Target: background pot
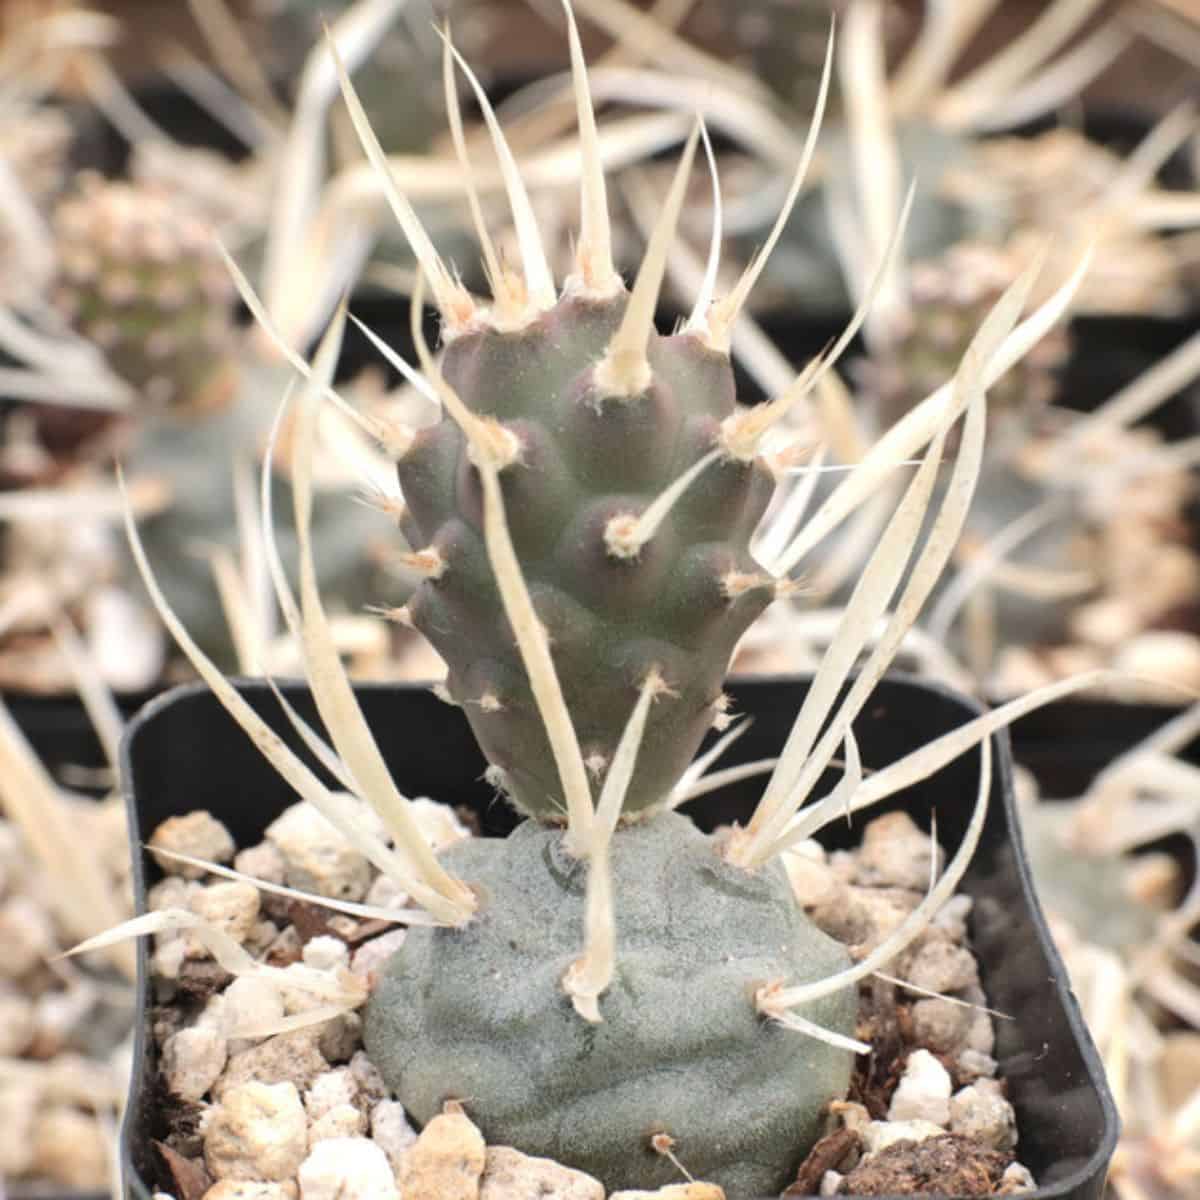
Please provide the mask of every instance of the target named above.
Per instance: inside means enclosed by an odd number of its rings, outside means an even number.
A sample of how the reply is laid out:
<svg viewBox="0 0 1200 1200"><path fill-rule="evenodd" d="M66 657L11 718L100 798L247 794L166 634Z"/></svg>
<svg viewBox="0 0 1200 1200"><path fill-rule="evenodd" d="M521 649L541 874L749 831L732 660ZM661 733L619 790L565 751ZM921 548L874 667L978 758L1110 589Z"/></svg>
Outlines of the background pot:
<svg viewBox="0 0 1200 1200"><path fill-rule="evenodd" d="M991 1005L1020 1019L997 1022L997 1056L1017 1113L1021 1159L1041 1182L1035 1200L1099 1200L1119 1127L1099 1062L1034 899L1016 822L1007 739L997 738L994 789L981 845L961 887L975 899L971 933ZM162 819L196 809L207 809L227 825L239 845L251 846L294 797L205 688L189 684L153 701L133 722L123 748L123 773L132 835L139 910L144 906L146 888L161 876L140 846ZM402 790L472 808L486 835L504 835L516 819L481 780L484 764L464 719L422 688L367 685L356 689L368 721L375 731L397 731L381 747ZM975 706L942 687L898 676L882 683L855 726L864 764L883 765L975 715ZM165 1133L155 1051L142 1020L138 1024L131 1092L121 1142L132 1197L143 1200L163 1178L152 1141ZM778 753L808 685L807 679L757 679L731 683L736 710L756 719L728 756L730 764ZM976 756L968 755L926 783L891 799L880 811L903 808L926 828L936 805L939 838L950 853L961 839L977 784ZM747 817L762 785L754 780L704 797L690 807L702 828ZM241 683L242 694L296 750L300 749L270 692L261 682ZM308 719L316 718L305 687L292 684L284 692ZM829 845L847 844L859 836L838 823L830 827ZM142 1004L149 998L148 959L144 943L140 951Z"/></svg>

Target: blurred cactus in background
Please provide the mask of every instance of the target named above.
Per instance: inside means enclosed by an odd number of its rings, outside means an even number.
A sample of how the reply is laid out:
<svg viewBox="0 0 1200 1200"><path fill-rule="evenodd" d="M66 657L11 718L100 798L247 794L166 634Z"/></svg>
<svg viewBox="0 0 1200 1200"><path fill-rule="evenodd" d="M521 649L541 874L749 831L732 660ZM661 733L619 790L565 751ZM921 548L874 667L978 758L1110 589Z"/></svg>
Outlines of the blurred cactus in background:
<svg viewBox="0 0 1200 1200"><path fill-rule="evenodd" d="M60 312L85 338L102 349L111 368L134 389L134 407L115 437L125 471L133 480L155 478L166 487L166 506L144 526L173 603L187 615L203 644L226 663L234 650L225 609L213 581L213 555L240 555L248 531L237 501L237 473L252 472L263 452L289 370L235 324L236 289L210 228L182 197L152 184L105 181L91 176L59 208L54 221L61 266L53 297ZM352 611L369 602L394 603L372 548L394 536L394 523L368 506L346 502L319 506L315 534L322 547L322 577L331 597ZM286 503L286 481L278 478L279 502Z"/></svg>
<svg viewBox="0 0 1200 1200"><path fill-rule="evenodd" d="M916 403L951 375L982 318L1020 274L1022 264L1012 255L985 243L959 242L937 259L915 262L908 273L909 305L897 315L881 339L883 344L872 356L856 361L853 370L863 398L872 405L880 430L889 428ZM1057 373L1065 365L1069 352L1069 333L1059 328L1048 334L1011 372L998 381L989 398L993 445L1011 446L1014 433L1020 437L1033 428L1058 391Z"/></svg>
<svg viewBox="0 0 1200 1200"><path fill-rule="evenodd" d="M224 407L235 381L232 357L236 341L233 317L234 286L207 226L164 188L107 181L92 175L79 180L76 192L55 210L54 225L60 268L53 292L53 301L66 321L103 352L115 372L135 388L144 403L153 409L197 410Z"/></svg>

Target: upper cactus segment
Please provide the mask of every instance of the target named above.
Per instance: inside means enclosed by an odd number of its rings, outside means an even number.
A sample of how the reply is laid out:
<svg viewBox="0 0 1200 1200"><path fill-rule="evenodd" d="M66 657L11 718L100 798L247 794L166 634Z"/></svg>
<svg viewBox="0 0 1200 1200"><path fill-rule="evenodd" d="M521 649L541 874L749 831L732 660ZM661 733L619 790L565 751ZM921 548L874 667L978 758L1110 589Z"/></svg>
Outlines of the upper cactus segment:
<svg viewBox="0 0 1200 1200"><path fill-rule="evenodd" d="M815 145L833 60L831 40L818 108L783 210L761 251L726 297L712 300L720 238L714 237L702 289L683 333L662 339L652 321L699 134L689 138L630 293L612 270L605 187L586 76L570 6L565 2L578 113L582 216L575 271L558 295L523 182L484 92L447 40L446 67L466 70L491 134L517 232L520 271L499 259L483 226L452 87L446 88L452 130L492 285L495 306L481 305L445 266L396 180L331 41L348 113L442 316L446 347L442 366L430 354L419 323L422 287L414 297L414 336L423 376L376 342L407 377L444 404L444 421L422 433L392 431L406 503L405 531L417 547L410 561L425 577L407 613L451 662L450 686L519 808L544 820L566 819L570 851L600 863L616 822L670 804L672 789L710 720L721 718L720 682L736 639L813 545L913 453L929 447L851 599L845 627L822 667L751 827L729 854L746 868L765 862L785 844L788 820L809 794L924 601L961 530L981 459L986 390L1061 314L1087 262L1018 330L1013 329L1037 271L1027 270L988 315L954 381L946 381L868 454L775 561L773 575L757 568L747 548L774 478L763 440L836 361L863 319L861 311L829 353L809 365L780 397L753 410L736 408L728 357L731 330L789 215ZM926 548L898 597L896 613L854 688L823 735L818 732L867 637L897 590L928 507L948 432L965 413L964 446ZM611 974L611 949L599 933L564 984L588 1020ZM911 190L865 302L888 275L912 197Z"/></svg>
<svg viewBox="0 0 1200 1200"><path fill-rule="evenodd" d="M54 298L67 320L103 350L114 370L155 405L200 406L220 399L220 372L234 338L232 281L204 223L167 190L154 186L111 182L91 175L83 177L77 194L60 204L53 219L61 266Z"/></svg>
<svg viewBox="0 0 1200 1200"><path fill-rule="evenodd" d="M603 778L641 684L656 667L669 689L653 707L624 811L638 813L662 802L722 707L721 684L737 639L773 598L775 581L756 566L747 547L775 486L764 464L724 458L708 466L699 484L685 492L641 550L628 553L620 537L672 483L713 451L724 420L734 414L734 381L729 361L692 334L650 337L647 356L653 382L634 397L609 397L595 377L630 301L621 295L605 302L567 296L518 333L478 330L452 341L443 362L444 377L475 415L497 419L520 440L517 462L500 476L511 538L550 647L586 764L594 778ZM513 801L525 812L550 819L564 807L553 758L487 558L480 482L461 430L448 416L419 435L398 466L408 511L403 528L412 545L422 547L427 576L409 606L413 622L449 662L449 693L462 705L489 760L500 769Z"/></svg>
<svg viewBox="0 0 1200 1200"><path fill-rule="evenodd" d="M447 78L457 64L468 75L493 140L517 231L520 271L501 261L481 220L453 87L445 87L451 126L494 295L494 305L482 308L447 271L396 182L343 69L347 108L442 312L447 349L440 369L419 340L424 366L446 407L442 424L416 435L398 465L408 510L403 525L424 578L408 614L450 663L449 694L463 705L498 777L519 809L546 821L565 817L577 835L590 824L594 789L605 779L638 694L652 679L657 697L621 807L628 817L664 805L709 725L723 718L722 680L737 639L775 594L776 580L753 563L748 543L773 491L774 475L756 453L757 440L788 405L777 406L749 433L737 412L725 333L745 298L742 283L720 307L694 314L686 332L664 339L654 330L654 312L700 132L689 139L631 293L613 269L606 193L582 50L566 4L581 152L581 225L574 272L559 297L520 174L483 90L446 37Z"/></svg>

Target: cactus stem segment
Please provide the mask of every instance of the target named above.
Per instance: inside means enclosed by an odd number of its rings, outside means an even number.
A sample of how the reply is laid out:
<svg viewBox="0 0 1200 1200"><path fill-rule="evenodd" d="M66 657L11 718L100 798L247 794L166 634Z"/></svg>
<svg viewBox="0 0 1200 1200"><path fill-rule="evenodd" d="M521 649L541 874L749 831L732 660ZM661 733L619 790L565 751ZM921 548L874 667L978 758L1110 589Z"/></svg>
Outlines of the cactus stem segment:
<svg viewBox="0 0 1200 1200"><path fill-rule="evenodd" d="M832 71L835 31L831 24L820 88L802 153L782 208L766 241L748 265L732 291L713 306L708 326L708 342L711 348L728 353L734 324L784 230L809 169L823 121Z"/></svg>
<svg viewBox="0 0 1200 1200"><path fill-rule="evenodd" d="M651 385L652 375L648 357L648 343L653 330L653 319L665 272L667 258L681 209L700 129L699 120L687 141L659 219L651 235L622 321L594 373L595 383L604 396L631 399L644 394Z"/></svg>
<svg viewBox="0 0 1200 1200"><path fill-rule="evenodd" d="M528 297L535 311L545 310L553 306L556 300L556 290L530 200L513 155L485 92L474 73L450 41L447 33L440 33L471 86L488 128L499 163L517 234Z"/></svg>
<svg viewBox="0 0 1200 1200"><path fill-rule="evenodd" d="M379 180L390 208L402 228L423 273L428 275L438 307L445 323L447 336L452 336L463 329L475 314L475 303L463 286L451 276L407 198L396 184L385 154L371 126L333 38L326 30L326 39L337 73L342 94L358 138Z"/></svg>
<svg viewBox="0 0 1200 1200"><path fill-rule="evenodd" d="M624 286L612 262L611 234L604 174L600 158L597 130L583 53L573 12L569 0L562 0L568 28L573 88L576 104L581 156L581 212L580 237L576 252L578 272L577 288L580 294L597 299L607 299L619 293Z"/></svg>
<svg viewBox="0 0 1200 1200"><path fill-rule="evenodd" d="M568 823L567 844L572 853L581 852L593 819L592 793L578 738L566 703L542 622L538 618L513 544L498 476L498 452L488 452L484 423L470 411L443 376L430 351L420 322L424 277L419 275L412 299L412 336L423 371L441 396L444 405L474 449L483 493L484 542L505 612L513 632L548 739L562 786ZM509 433L508 449L513 453L514 437ZM493 429L504 430L496 422Z"/></svg>
<svg viewBox="0 0 1200 1200"><path fill-rule="evenodd" d="M448 564L436 546L430 546L419 550L401 554L399 558L399 562L426 579L439 580L444 576Z"/></svg>

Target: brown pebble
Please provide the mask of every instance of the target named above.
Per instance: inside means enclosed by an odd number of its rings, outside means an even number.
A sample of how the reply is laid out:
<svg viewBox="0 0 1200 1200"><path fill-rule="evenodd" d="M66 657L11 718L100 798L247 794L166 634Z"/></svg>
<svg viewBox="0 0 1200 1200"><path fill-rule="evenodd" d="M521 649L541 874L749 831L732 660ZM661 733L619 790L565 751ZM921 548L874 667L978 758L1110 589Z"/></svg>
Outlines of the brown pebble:
<svg viewBox="0 0 1200 1200"><path fill-rule="evenodd" d="M204 1195L212 1185L213 1181L201 1162L184 1157L162 1142L154 1142L156 1147L170 1170L175 1187L179 1195L179 1200L203 1200Z"/></svg>
<svg viewBox="0 0 1200 1200"><path fill-rule="evenodd" d="M331 934L329 911L309 902L292 899L288 907L287 916L298 933L302 942L306 943L314 938Z"/></svg>
<svg viewBox="0 0 1200 1200"><path fill-rule="evenodd" d="M861 1139L853 1129L842 1127L818 1140L798 1170L795 1181L782 1193L782 1200L795 1197L806 1197L818 1194L821 1181L827 1171L837 1169L849 1155L861 1149Z"/></svg>
<svg viewBox="0 0 1200 1200"><path fill-rule="evenodd" d="M991 1195L999 1185L1004 1170L1013 1160L1011 1155L990 1149L974 1140L957 1135L948 1134L919 1142L903 1141L895 1143L858 1166L842 1180L837 1194L886 1196L913 1195L968 1197Z"/></svg>
<svg viewBox="0 0 1200 1200"><path fill-rule="evenodd" d="M202 1004L214 995L223 991L233 980L232 974L212 960L187 960L181 965L177 982L178 991L189 1000Z"/></svg>

